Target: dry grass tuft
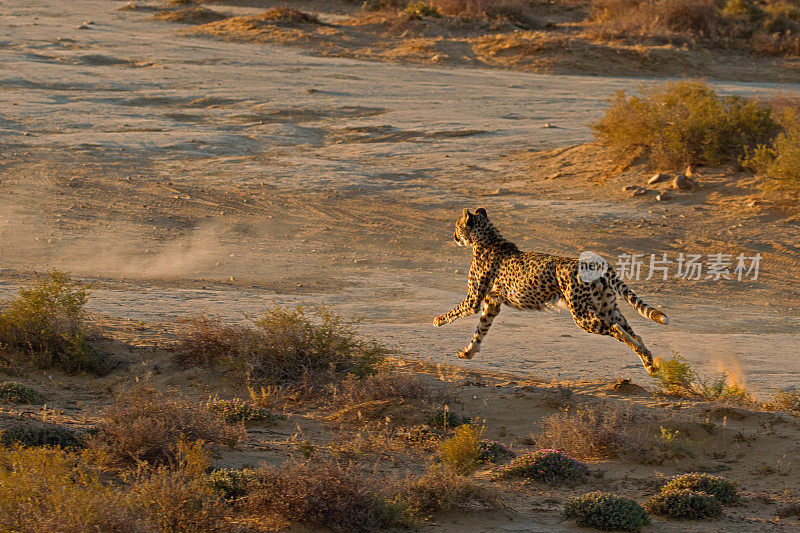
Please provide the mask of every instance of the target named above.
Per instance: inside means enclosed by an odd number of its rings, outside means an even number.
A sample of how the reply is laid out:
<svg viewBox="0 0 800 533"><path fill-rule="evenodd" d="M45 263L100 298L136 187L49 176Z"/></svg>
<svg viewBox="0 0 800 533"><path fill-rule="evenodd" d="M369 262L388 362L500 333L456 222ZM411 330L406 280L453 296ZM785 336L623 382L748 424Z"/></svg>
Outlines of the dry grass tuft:
<svg viewBox="0 0 800 533"><path fill-rule="evenodd" d="M354 468L329 461L300 462L293 461L278 467L264 467L253 472L253 478L248 484L246 494L239 500L245 513L252 517L289 521L335 529L347 529L363 531L373 531L380 528L409 525L409 510L402 504L391 501L386 488Z"/></svg>
<svg viewBox="0 0 800 533"><path fill-rule="evenodd" d="M560 450L576 457L585 459L606 458L613 458L642 448L643 437L637 429L636 420L632 412L613 408L583 405L578 407L573 411L566 410L555 414L544 420L541 432L533 438L538 446Z"/></svg>
<svg viewBox="0 0 800 533"><path fill-rule="evenodd" d="M168 22L190 24L202 24L219 21L228 18L226 15L203 7L194 6L175 10L170 10L162 11L154 15L153 18Z"/></svg>
<svg viewBox="0 0 800 533"><path fill-rule="evenodd" d="M321 24L317 16L312 14L288 7L272 7L263 13L253 18L260 21L281 24Z"/></svg>
<svg viewBox="0 0 800 533"><path fill-rule="evenodd" d="M600 0L592 4L587 32L591 37L607 39L614 38L632 38L636 39L647 38L667 42L697 38L717 40L724 36L725 30L718 8L713 0Z"/></svg>
<svg viewBox="0 0 800 533"><path fill-rule="evenodd" d="M220 364L238 369L251 378L271 384L299 384L320 385L349 375L364 376L375 372L375 367L385 352L377 343L359 338L353 326L323 307L308 310L299 307L292 310L275 308L253 322L253 326L227 326L203 317L194 321L190 330L183 335L176 349L178 360L185 364L215 365Z"/></svg>
<svg viewBox="0 0 800 533"><path fill-rule="evenodd" d="M240 427L228 425L221 416L182 399L168 399L153 389L141 388L118 397L116 403L105 411L103 420L97 425L96 432L88 441L90 449L104 454L110 463L122 466L144 462L152 464L175 464L178 459L178 443L182 441L234 446L241 437L244 430Z"/></svg>
<svg viewBox="0 0 800 533"><path fill-rule="evenodd" d="M496 498L485 489L469 478L457 474L450 469L434 466L429 472L420 477L410 477L403 481L397 499L404 503L415 516L426 517L438 512L445 512L455 508L468 509L473 510L487 508L495 504Z"/></svg>

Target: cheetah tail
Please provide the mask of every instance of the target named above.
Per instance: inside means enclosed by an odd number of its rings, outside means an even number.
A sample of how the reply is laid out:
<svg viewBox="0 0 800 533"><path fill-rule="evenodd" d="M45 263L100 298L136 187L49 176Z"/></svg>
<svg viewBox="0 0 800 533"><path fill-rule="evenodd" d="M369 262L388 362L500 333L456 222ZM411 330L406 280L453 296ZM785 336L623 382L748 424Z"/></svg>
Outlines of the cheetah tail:
<svg viewBox="0 0 800 533"><path fill-rule="evenodd" d="M666 314L659 310L648 305L640 298L621 280L614 275L611 281L611 285L617 293L636 309L636 311L644 317L667 326L670 322Z"/></svg>

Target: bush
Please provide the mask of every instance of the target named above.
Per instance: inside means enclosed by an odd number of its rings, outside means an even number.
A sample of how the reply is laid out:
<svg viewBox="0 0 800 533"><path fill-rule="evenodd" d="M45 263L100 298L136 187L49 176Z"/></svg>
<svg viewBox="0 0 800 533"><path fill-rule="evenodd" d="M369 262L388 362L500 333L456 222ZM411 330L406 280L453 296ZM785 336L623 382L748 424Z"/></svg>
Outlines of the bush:
<svg viewBox="0 0 800 533"><path fill-rule="evenodd" d="M153 18L169 22L189 24L203 24L218 21L228 17L224 14L202 7L194 6L176 10L167 10L157 13Z"/></svg>
<svg viewBox="0 0 800 533"><path fill-rule="evenodd" d="M37 399L38 395L37 390L18 382L4 382L0 384L0 401L3 401L11 403L32 403Z"/></svg>
<svg viewBox="0 0 800 533"><path fill-rule="evenodd" d="M105 411L95 433L89 440L89 445L92 449L104 452L112 463L123 465L131 465L141 462L156 464L175 464L178 459L178 443L182 441L234 446L244 431L239 427L230 426L218 415L181 399L167 399L153 389L141 388L119 397L114 405Z"/></svg>
<svg viewBox="0 0 800 533"><path fill-rule="evenodd" d="M636 532L640 530L642 526L649 525L651 521L643 508L633 500L615 495L597 491L573 498L566 503L563 514L566 519L575 519L578 526L595 528L608 531L619 530Z"/></svg>
<svg viewBox="0 0 800 533"><path fill-rule="evenodd" d="M468 475L473 473L478 467L481 450L480 445L483 429L471 424L463 424L455 429L455 435L442 443L439 449L439 457L442 462L458 473Z"/></svg>
<svg viewBox="0 0 800 533"><path fill-rule="evenodd" d="M533 8L540 4L533 0L428 0L428 5L432 6L441 13L466 19L485 20L507 20L525 28L533 28L538 25L531 15Z"/></svg>
<svg viewBox="0 0 800 533"><path fill-rule="evenodd" d="M700 37L715 42L727 33L724 22L721 18L719 10L712 0L659 0L649 1L627 0L601 0L592 3L588 29L591 35L602 38L649 38L664 42L685 41Z"/></svg>
<svg viewBox="0 0 800 533"><path fill-rule="evenodd" d="M101 482L98 471L85 463L76 455L57 449L12 447L0 450L0 522L4 531L22 531L34 533L100 531L112 533L132 533L147 530L128 508L125 493Z"/></svg>
<svg viewBox="0 0 800 533"><path fill-rule="evenodd" d="M742 164L752 169L757 173L775 180L781 184L796 188L800 186L800 119L796 110L785 110L779 120L782 130L775 138L773 142L757 146L747 156L742 159Z"/></svg>
<svg viewBox="0 0 800 533"><path fill-rule="evenodd" d="M722 513L721 504L716 498L704 492L687 489L675 489L671 490L664 490L650 499L644 506L648 512L674 519L701 519L707 517L719 517Z"/></svg>
<svg viewBox="0 0 800 533"><path fill-rule="evenodd" d="M671 360L656 359L656 372L652 377L666 393L678 396L693 398L709 401L717 401L749 405L754 403L755 399L751 392L743 385L735 381L727 374L723 373L710 381L702 379L694 370L685 358L676 354Z"/></svg>
<svg viewBox="0 0 800 533"><path fill-rule="evenodd" d="M427 17L439 18L441 16L437 8L420 1L420 2L409 3L402 12L406 16L411 19L418 20Z"/></svg>
<svg viewBox="0 0 800 533"><path fill-rule="evenodd" d="M663 491L689 489L693 491L697 491L704 492L715 497L722 505L738 503L739 499L738 491L735 485L722 477L703 473L689 473L669 478L662 488Z"/></svg>
<svg viewBox="0 0 800 533"><path fill-rule="evenodd" d="M85 444L84 438L76 433L58 426L46 426L27 424L19 424L3 430L0 434L0 444L6 446L19 445L29 447L53 446L68 449L76 449L83 448Z"/></svg>
<svg viewBox="0 0 800 533"><path fill-rule="evenodd" d="M236 500L244 496L247 492L248 486L252 484L256 481L256 477L252 469L244 469L240 470L232 469L220 469L214 471L210 474L209 479L212 487L223 495L226 500Z"/></svg>
<svg viewBox="0 0 800 533"><path fill-rule="evenodd" d="M321 20L315 15L292 8L286 7L271 7L261 14L256 16L258 20L280 24L319 24Z"/></svg>
<svg viewBox="0 0 800 533"><path fill-rule="evenodd" d="M618 456L624 452L638 448L639 435L636 430L637 426L634 422L634 416L628 411L623 411L602 406L593 406L583 405L571 412L567 410L554 414L544 420L541 433L534 438L538 446L560 449L579 458L612 458Z"/></svg>
<svg viewBox="0 0 800 533"><path fill-rule="evenodd" d="M254 472L255 480L247 485L247 494L240 501L247 514L254 517L279 518L308 525L337 529L351 529L363 531L372 531L379 528L407 525L409 511L401 504L390 500L384 488L354 469L329 461L293 462L277 467L262 467Z"/></svg>
<svg viewBox="0 0 800 533"><path fill-rule="evenodd" d="M640 96L629 97L623 92L618 92L604 116L592 124L596 139L610 150L619 162L628 163L640 156L645 156L651 165L660 168L677 168L692 164L718 164L736 160L755 147L769 142L778 131L778 125L773 118L771 107L739 97L720 97L704 83L693 81L660 83L650 88L642 87Z"/></svg>
<svg viewBox="0 0 800 533"><path fill-rule="evenodd" d="M411 374L392 372L385 368L374 375L360 376L348 376L341 382L330 387L333 393L333 401L344 404L356 404L370 401L394 399L415 403L423 403L433 398L433 391Z"/></svg>
<svg viewBox="0 0 800 533"><path fill-rule="evenodd" d="M101 372L107 370L106 359L91 346L84 323L84 307L90 294L86 288L72 281L67 274L53 270L45 277L39 279L30 286L20 289L19 295L0 316L0 344L26 354L38 367L45 368L56 366L68 371L88 371Z"/></svg>
<svg viewBox="0 0 800 533"><path fill-rule="evenodd" d="M189 443L181 441L177 444L175 465L171 468L163 465L149 469L140 470L131 488L131 506L145 517L150 527L155 531L170 532L200 533L223 530L227 511L225 503L213 486L205 473L210 466L210 455L201 443Z"/></svg>
<svg viewBox="0 0 800 533"><path fill-rule="evenodd" d="M520 456L514 459L507 465L498 469L496 473L496 479L504 479L518 477L528 478L538 482L551 484L564 483L572 484L584 482L586 477L590 473L587 465L560 451L549 449L543 449Z"/></svg>
<svg viewBox="0 0 800 533"><path fill-rule="evenodd" d="M223 364L240 369L253 378L276 384L300 384L303 380L324 381L350 374L360 376L374 373L376 365L385 351L376 343L358 338L352 326L344 322L342 318L321 307L308 311L299 307L293 310L275 308L254 322L254 327L225 326L204 317L194 321L192 330L183 335L176 349L179 358L183 363L208 365Z"/></svg>
<svg viewBox="0 0 800 533"><path fill-rule="evenodd" d="M446 408L444 409L438 409L430 413L426 418L426 423L433 428L440 428L446 430L456 428L464 424L470 424L471 419L465 416L457 414Z"/></svg>
<svg viewBox="0 0 800 533"><path fill-rule="evenodd" d="M763 406L769 410L784 411L797 415L800 415L800 391L785 391L777 390L772 396L770 401Z"/></svg>
<svg viewBox="0 0 800 533"><path fill-rule="evenodd" d="M500 442L484 440L479 441L479 449L478 462L483 463L489 462L492 463L496 463L508 458L512 458L516 455Z"/></svg>
<svg viewBox="0 0 800 533"><path fill-rule="evenodd" d="M406 478L401 485L399 493L396 499L409 509L414 516L426 517L438 512L445 512L454 508L465 508L473 510L490 505L493 501L492 496L469 478L456 474L450 469L439 467L434 467L423 476Z"/></svg>
<svg viewBox="0 0 800 533"><path fill-rule="evenodd" d="M263 421L269 423L273 423L283 417L274 414L267 409L256 405L238 398L232 400L227 400L213 399L208 401L206 406L210 411L221 415L226 422L230 423L256 421Z"/></svg>

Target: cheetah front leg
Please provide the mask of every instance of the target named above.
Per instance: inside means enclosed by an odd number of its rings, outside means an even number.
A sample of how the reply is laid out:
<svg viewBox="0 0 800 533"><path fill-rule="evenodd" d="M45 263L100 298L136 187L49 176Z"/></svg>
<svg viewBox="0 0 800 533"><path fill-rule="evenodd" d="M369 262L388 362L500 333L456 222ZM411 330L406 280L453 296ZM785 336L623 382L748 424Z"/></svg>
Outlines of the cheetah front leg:
<svg viewBox="0 0 800 533"><path fill-rule="evenodd" d="M456 319L475 314L480 311L481 303L487 296L492 283L494 279L495 272L490 268L485 271L477 274L472 266L468 280L468 289L466 298L446 314L437 316L433 321L433 325L437 327L451 323Z"/></svg>
<svg viewBox="0 0 800 533"><path fill-rule="evenodd" d="M457 353L458 357L464 359L471 359L474 355L480 351L480 346L483 339L487 333L494 319L500 313L501 304L488 298L484 301L484 305L476 331L469 345Z"/></svg>

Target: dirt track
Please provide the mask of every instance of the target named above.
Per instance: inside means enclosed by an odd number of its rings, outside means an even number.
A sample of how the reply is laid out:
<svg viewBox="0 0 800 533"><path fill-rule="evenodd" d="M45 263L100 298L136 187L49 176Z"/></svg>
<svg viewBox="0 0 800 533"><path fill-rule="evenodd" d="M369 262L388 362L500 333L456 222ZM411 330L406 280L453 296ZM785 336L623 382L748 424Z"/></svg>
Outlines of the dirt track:
<svg viewBox="0 0 800 533"><path fill-rule="evenodd" d="M587 124L602 111L606 98L618 89L634 89L639 81L618 78L551 76L492 70L429 68L307 56L295 49L179 37L174 26L148 20L142 13L116 11L120 2L73 1L58 3L23 1L4 7L0 65L0 140L4 153L0 183L0 236L3 295L9 295L31 272L56 267L90 279L95 285L92 311L150 322L168 322L202 312L237 319L273 304L325 302L341 313L364 316L363 329L403 353L450 363L471 334L477 319L464 319L442 330L430 327L432 317L451 308L462 296L469 256L452 242L452 222L463 207L485 206L507 236L525 248L569 255L591 248L612 257L623 252L676 254L683 250L764 252L760 282L630 282L646 301L663 306L674 322L668 329L633 317L634 327L657 354L668 356L673 349L707 368L737 371L758 391L796 386L800 377L796 282L800 276L797 222L769 213L743 213L715 204L704 213L687 204L665 205L619 199L578 179L542 180L519 154L587 142L591 137ZM476 360L464 364L557 378L643 376L636 356L614 340L583 334L565 314L532 315L503 311ZM720 91L768 94L776 85L718 84ZM83 31L75 28L85 21L95 22Z"/></svg>

